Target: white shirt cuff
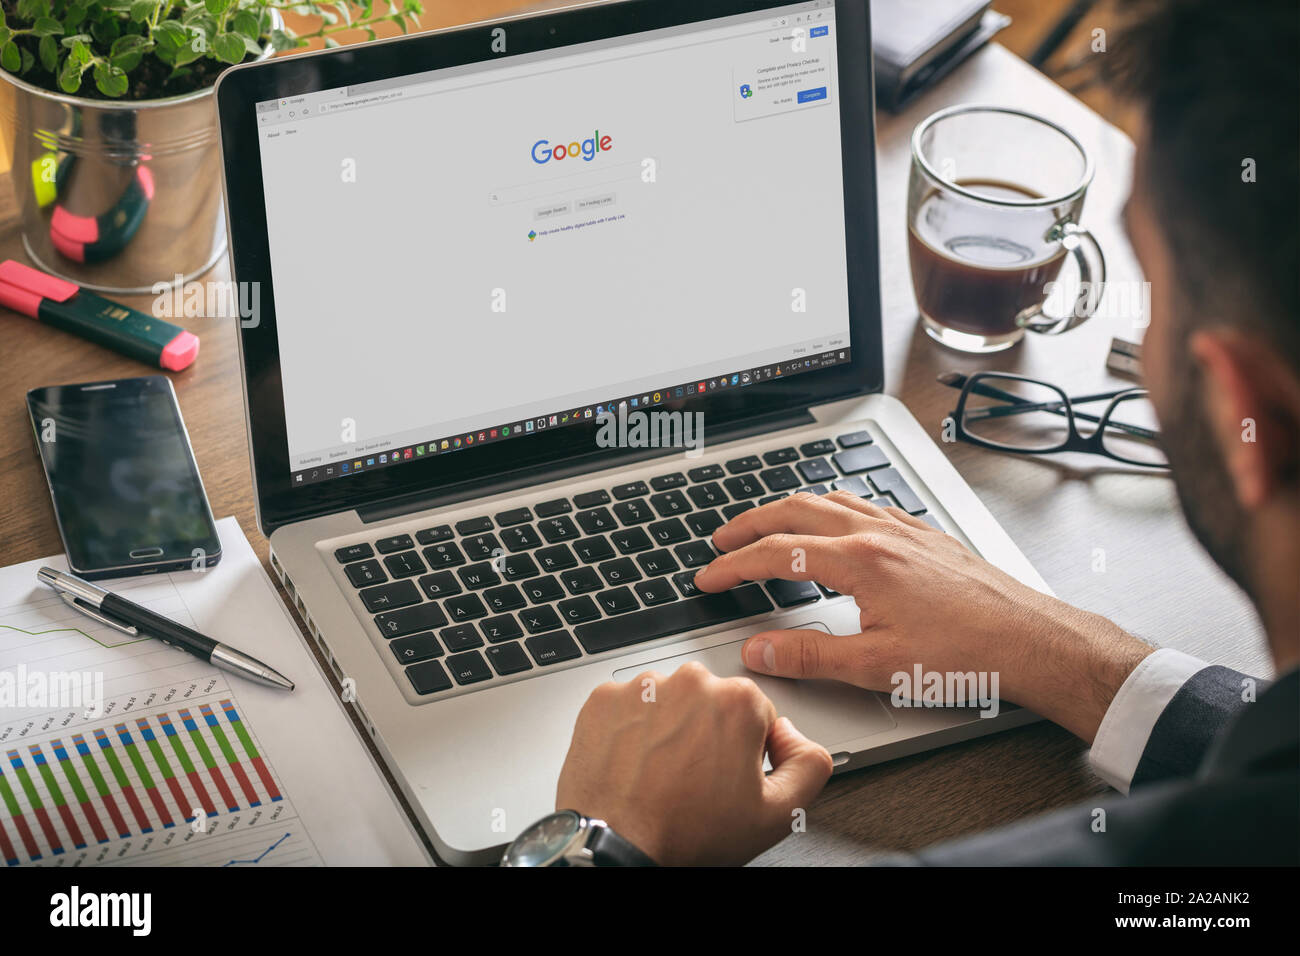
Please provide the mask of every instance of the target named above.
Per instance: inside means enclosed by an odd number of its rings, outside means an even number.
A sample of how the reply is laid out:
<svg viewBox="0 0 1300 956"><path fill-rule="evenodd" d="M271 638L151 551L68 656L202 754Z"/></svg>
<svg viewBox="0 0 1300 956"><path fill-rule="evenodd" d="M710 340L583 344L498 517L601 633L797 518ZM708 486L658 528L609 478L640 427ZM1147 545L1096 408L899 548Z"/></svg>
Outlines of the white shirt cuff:
<svg viewBox="0 0 1300 956"><path fill-rule="evenodd" d="M1203 661L1172 648L1162 648L1144 658L1125 681L1115 696L1100 725L1090 752L1090 762L1095 772L1117 790L1126 794L1156 722L1178 690L1195 674L1209 665Z"/></svg>

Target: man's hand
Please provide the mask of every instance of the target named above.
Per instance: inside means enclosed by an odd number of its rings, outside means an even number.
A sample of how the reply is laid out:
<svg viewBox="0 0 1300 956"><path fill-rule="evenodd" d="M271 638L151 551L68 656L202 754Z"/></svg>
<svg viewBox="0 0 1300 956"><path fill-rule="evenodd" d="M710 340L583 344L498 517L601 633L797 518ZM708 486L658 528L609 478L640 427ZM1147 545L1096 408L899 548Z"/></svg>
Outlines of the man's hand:
<svg viewBox="0 0 1300 956"><path fill-rule="evenodd" d="M1100 616L1084 612L1027 587L969 551L954 538L895 508L883 509L845 491L822 496L802 493L741 514L713 534L714 544L725 553L697 573L695 583L703 591L720 592L743 582L777 578L814 581L855 598L860 610L860 635L835 636L816 630L773 630L750 637L742 649L746 665L755 672L791 677L837 679L881 692L892 690L891 676L920 664L926 672L998 672L1000 697L1028 707L1090 742L1115 693L1140 660L1154 650Z"/></svg>
<svg viewBox="0 0 1300 956"><path fill-rule="evenodd" d="M724 865L744 863L791 832L792 812L808 806L832 773L832 760L827 750L803 737L786 718L778 718L770 700L747 678L718 678L693 661L666 677L650 671L627 683L607 683L597 688L582 709L557 787L557 809L572 809L604 821L661 865ZM773 772L763 774L764 752L770 755Z"/></svg>

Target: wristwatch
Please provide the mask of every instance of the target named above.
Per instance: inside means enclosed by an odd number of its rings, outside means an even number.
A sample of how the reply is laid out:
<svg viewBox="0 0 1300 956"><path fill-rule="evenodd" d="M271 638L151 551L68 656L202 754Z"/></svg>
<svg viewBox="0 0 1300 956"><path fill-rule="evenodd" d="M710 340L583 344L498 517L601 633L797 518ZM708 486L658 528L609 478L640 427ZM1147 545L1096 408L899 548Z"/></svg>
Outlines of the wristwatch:
<svg viewBox="0 0 1300 956"><path fill-rule="evenodd" d="M653 860L619 835L602 820L586 817L572 810L562 810L544 817L527 828L508 846L501 860L501 866L522 867L573 866L656 866Z"/></svg>

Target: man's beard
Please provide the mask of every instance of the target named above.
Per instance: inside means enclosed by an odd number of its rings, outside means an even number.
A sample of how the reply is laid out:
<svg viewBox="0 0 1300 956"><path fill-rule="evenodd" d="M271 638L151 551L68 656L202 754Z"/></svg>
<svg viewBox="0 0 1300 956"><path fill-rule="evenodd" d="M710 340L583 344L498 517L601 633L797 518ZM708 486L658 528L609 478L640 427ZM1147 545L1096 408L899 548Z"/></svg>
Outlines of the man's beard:
<svg viewBox="0 0 1300 956"><path fill-rule="evenodd" d="M1204 406L1205 392L1200 371L1183 342L1172 365L1175 394L1165 410L1177 410L1176 414L1160 414L1162 444L1168 457L1182 510L1194 535L1215 562L1249 595L1254 598L1247 554L1247 524L1225 461Z"/></svg>

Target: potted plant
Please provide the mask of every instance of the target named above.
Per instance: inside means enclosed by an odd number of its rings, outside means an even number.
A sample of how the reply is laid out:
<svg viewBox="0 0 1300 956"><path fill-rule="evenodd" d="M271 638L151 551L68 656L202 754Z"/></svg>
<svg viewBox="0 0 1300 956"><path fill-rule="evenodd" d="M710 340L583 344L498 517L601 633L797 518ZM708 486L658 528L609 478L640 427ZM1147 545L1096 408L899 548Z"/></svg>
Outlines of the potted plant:
<svg viewBox="0 0 1300 956"><path fill-rule="evenodd" d="M315 38L337 47L337 33L360 29L373 39L378 24L394 23L405 33L423 11L421 0L393 0L387 8L370 0L330 3L277 0L0 0L0 170L11 169L24 247L37 266L91 288L123 292L148 292L156 282L198 276L223 256L226 244L212 86L228 66L308 45ZM296 13L297 31L287 26L281 11Z"/></svg>

